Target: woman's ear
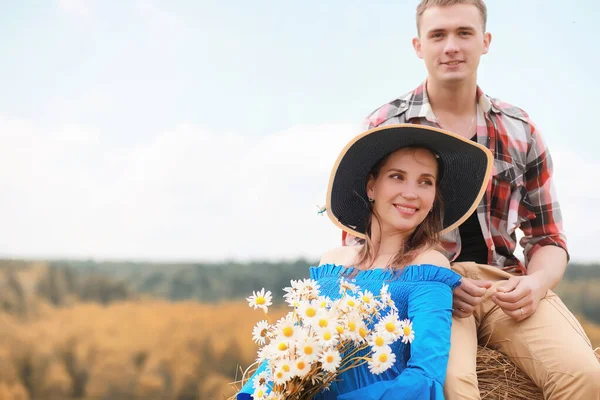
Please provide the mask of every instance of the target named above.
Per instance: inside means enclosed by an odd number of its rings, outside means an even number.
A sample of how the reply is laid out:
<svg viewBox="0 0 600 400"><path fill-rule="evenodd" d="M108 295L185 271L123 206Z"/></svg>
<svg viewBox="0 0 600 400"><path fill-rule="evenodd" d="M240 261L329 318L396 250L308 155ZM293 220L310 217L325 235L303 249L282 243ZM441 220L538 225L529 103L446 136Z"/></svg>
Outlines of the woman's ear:
<svg viewBox="0 0 600 400"><path fill-rule="evenodd" d="M368 179L367 186L366 185L367 191L367 195L369 199L374 199L374 194L375 178L372 176L371 175Z"/></svg>

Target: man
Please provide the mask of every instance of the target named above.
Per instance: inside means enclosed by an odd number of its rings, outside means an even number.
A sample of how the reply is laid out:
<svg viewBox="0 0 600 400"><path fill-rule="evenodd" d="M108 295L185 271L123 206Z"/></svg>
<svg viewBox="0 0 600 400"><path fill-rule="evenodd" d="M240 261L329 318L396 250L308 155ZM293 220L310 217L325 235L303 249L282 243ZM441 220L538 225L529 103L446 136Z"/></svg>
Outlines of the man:
<svg viewBox="0 0 600 400"><path fill-rule="evenodd" d="M365 129L397 123L411 123L438 126L486 146L494 153L493 177L478 208L461 226L444 237L443 244L455 270L465 278L454 293L452 340L445 390L448 399L480 399L476 371L477 341L503 352L541 388L548 399L600 399L600 369L589 340L578 322L552 290L562 279L569 257L559 207L552 180L552 159L538 129L523 110L485 95L477 84L477 70L481 55L488 53L492 37L485 29L487 13L483 0L422 0L417 9L417 35L412 43L417 56L424 60L428 73L426 82L414 90L379 108L367 117ZM524 264L515 256L517 227L523 231ZM344 237L345 244L350 244L350 238Z"/></svg>

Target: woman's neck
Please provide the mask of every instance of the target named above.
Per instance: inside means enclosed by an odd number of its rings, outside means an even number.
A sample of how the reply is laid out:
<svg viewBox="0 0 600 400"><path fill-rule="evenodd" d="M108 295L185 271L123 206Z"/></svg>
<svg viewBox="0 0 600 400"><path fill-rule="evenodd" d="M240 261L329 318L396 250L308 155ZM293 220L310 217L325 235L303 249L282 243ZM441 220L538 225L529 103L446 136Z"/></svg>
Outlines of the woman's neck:
<svg viewBox="0 0 600 400"><path fill-rule="evenodd" d="M393 258L404 248L404 244L410 233L404 232L390 232L380 231L379 227L374 225L372 231L371 241L375 252L372 262L372 268L382 268L388 265Z"/></svg>

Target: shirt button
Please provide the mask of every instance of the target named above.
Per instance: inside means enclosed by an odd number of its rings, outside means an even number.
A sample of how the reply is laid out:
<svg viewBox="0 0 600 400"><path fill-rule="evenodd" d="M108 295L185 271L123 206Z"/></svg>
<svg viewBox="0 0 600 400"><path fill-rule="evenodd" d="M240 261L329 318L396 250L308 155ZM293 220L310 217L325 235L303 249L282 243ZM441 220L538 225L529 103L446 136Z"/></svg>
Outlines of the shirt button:
<svg viewBox="0 0 600 400"><path fill-rule="evenodd" d="M401 108L406 108L407 106L407 104L405 100L401 100L400 105Z"/></svg>
<svg viewBox="0 0 600 400"><path fill-rule="evenodd" d="M491 247L491 251L492 249L494 252L495 248L495 245L492 245Z"/></svg>

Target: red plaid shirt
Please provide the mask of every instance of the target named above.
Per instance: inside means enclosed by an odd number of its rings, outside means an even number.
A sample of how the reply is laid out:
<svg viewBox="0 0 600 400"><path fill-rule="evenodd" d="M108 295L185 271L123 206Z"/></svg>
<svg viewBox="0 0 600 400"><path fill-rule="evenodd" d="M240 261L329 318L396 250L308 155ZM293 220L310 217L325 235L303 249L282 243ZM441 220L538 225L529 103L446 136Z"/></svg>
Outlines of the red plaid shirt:
<svg viewBox="0 0 600 400"><path fill-rule="evenodd" d="M552 159L540 133L525 111L496 99L490 98L477 88L478 109L477 122L477 142L489 148L494 156L493 176L490 180L485 194L477 208L478 217L488 249L488 264L526 273L526 266L534 253L543 246L552 245L560 247L567 251L566 239L562 226L562 218L552 179ZM366 118L363 130L398 123L410 123L440 127L430 105L425 88L423 84L413 91L380 107ZM450 260L454 260L462 250L458 228L444 235L442 243ZM515 231L518 227L524 232L519 244L524 248L525 266L514 254L517 243ZM353 238L343 234L343 243L350 246Z"/></svg>

